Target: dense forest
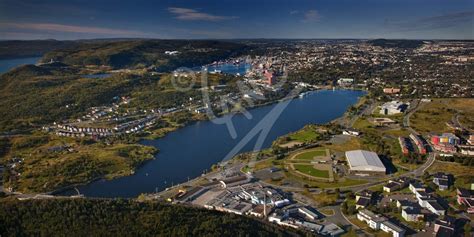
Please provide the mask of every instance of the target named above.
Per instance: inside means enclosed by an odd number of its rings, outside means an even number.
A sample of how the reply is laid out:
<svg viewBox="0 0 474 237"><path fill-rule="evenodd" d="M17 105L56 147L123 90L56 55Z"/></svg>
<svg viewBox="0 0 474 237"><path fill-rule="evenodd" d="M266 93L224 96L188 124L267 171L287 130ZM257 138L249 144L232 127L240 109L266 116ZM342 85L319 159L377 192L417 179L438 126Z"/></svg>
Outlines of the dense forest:
<svg viewBox="0 0 474 237"><path fill-rule="evenodd" d="M265 224L252 218L195 208L176 205L172 205L155 202L139 202L131 200L58 199L52 200L36 200L20 201L12 199L2 199L0 203L0 236L135 236L286 236L295 234L275 226Z"/></svg>
<svg viewBox="0 0 474 237"><path fill-rule="evenodd" d="M47 62L51 59L73 65L103 65L110 66L114 68L140 68L152 66L159 71L168 71L173 70L179 67L192 67L199 66L233 56L237 56L250 48L242 44L229 42L206 40L128 40L130 41L96 42L79 44L74 47L49 52L44 55L42 61ZM167 51L177 51L180 53L173 55L169 55L165 53Z"/></svg>

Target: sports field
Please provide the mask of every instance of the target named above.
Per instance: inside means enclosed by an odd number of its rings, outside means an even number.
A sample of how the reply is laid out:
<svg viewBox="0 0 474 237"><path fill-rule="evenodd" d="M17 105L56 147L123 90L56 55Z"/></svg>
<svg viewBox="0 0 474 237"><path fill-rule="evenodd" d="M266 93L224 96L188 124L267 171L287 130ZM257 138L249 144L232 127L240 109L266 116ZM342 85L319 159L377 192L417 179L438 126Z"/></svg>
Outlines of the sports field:
<svg viewBox="0 0 474 237"><path fill-rule="evenodd" d="M323 178L329 178L329 172L326 170L320 170L313 167L313 165L295 164L294 166L296 170L300 172L311 176Z"/></svg>
<svg viewBox="0 0 474 237"><path fill-rule="evenodd" d="M326 156L326 150L321 150L321 149L319 150L313 150L305 152L300 153L294 156L293 159L300 160L312 160L316 157L322 157Z"/></svg>

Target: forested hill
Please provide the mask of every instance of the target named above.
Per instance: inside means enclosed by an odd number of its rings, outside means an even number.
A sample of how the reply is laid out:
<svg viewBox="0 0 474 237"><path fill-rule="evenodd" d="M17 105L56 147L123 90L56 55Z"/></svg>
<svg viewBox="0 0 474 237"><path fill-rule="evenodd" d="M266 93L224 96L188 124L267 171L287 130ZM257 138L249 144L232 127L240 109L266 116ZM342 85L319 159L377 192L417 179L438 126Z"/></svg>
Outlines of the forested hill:
<svg viewBox="0 0 474 237"><path fill-rule="evenodd" d="M376 40L372 40L368 41L368 43L374 46L379 46L385 48L399 48L414 49L419 47L423 45L424 44L422 40L397 40L389 39L391 40L385 39L374 39Z"/></svg>
<svg viewBox="0 0 474 237"><path fill-rule="evenodd" d="M83 43L71 48L56 50L45 54L42 60L44 62L50 61L51 59L63 62L70 65L106 65L115 68L138 68L143 67L156 66L158 71L167 71L176 69L178 67L191 67L198 66L229 57L239 55L249 47L242 44L211 40L129 40L127 41L112 41ZM179 51L174 55L169 55L165 53L167 51Z"/></svg>
<svg viewBox="0 0 474 237"><path fill-rule="evenodd" d="M0 236L7 236L147 236L286 236L294 234L273 225L268 225L256 220L246 217L218 212L175 205L147 202L142 203L130 200L98 200L86 199L36 200L22 201L5 199L0 201Z"/></svg>

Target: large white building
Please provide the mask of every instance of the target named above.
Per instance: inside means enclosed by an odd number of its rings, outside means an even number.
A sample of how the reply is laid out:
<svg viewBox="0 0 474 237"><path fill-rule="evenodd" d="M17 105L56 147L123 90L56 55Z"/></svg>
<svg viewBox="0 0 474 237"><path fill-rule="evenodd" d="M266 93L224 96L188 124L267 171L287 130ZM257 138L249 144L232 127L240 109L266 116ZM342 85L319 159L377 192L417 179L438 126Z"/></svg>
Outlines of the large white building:
<svg viewBox="0 0 474 237"><path fill-rule="evenodd" d="M386 115L391 115L401 113L405 111L407 109L408 105L402 102L398 101L393 101L385 103L381 106L381 108L380 113Z"/></svg>
<svg viewBox="0 0 474 237"><path fill-rule="evenodd" d="M386 169L382 162L376 153L368 151L362 150L352 150L345 153L351 172L355 172L360 173L368 172L372 173L373 172L386 174Z"/></svg>

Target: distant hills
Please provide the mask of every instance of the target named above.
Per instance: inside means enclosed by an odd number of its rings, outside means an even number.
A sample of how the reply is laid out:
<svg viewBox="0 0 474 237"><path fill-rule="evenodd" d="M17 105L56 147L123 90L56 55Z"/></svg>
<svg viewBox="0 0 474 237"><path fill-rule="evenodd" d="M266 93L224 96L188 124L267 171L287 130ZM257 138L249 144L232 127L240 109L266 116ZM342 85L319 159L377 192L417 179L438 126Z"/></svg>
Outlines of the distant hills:
<svg viewBox="0 0 474 237"><path fill-rule="evenodd" d="M374 46L379 46L385 48L397 48L414 49L419 47L423 45L425 41L421 40L402 40L382 39L377 39L373 40L369 40L368 43Z"/></svg>
<svg viewBox="0 0 474 237"><path fill-rule="evenodd" d="M238 55L244 52L249 46L237 43L211 40L125 40L123 41L99 41L80 43L71 47L54 50L45 54L42 61L47 62L53 59L71 65L79 65L83 66L90 65L105 65L114 68L139 68L155 66L158 71L166 71L173 70L178 67L193 67L198 66L229 57ZM172 55L166 53L166 51L177 51L177 53Z"/></svg>
<svg viewBox="0 0 474 237"><path fill-rule="evenodd" d="M69 41L47 40L9 40L7 41L0 41L0 59L24 58L27 57L39 57L43 55L47 52L54 50L63 49L74 46L80 43L77 41Z"/></svg>

